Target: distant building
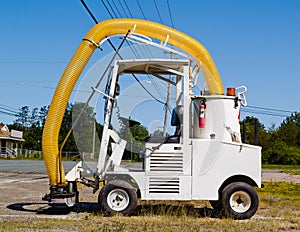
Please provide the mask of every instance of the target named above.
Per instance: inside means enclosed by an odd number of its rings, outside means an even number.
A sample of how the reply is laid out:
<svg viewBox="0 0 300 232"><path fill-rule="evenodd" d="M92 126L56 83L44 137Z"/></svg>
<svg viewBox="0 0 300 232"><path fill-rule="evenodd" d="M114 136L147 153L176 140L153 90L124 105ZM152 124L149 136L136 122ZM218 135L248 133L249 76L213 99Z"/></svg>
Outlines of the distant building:
<svg viewBox="0 0 300 232"><path fill-rule="evenodd" d="M13 130L9 131L9 128L6 126L8 125L0 124L0 156L3 157L16 157L18 149L21 148L22 148L22 142L26 141L23 138L23 132L21 131Z"/></svg>

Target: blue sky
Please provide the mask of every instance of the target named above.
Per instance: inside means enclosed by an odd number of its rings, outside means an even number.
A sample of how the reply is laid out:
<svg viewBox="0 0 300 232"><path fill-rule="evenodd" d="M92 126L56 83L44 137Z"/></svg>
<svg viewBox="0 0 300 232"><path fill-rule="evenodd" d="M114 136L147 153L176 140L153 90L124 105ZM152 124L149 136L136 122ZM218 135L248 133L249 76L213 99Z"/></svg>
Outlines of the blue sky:
<svg viewBox="0 0 300 232"><path fill-rule="evenodd" d="M218 0L203 1L199 0L189 1L169 0L171 12L175 28L199 40L210 52L218 68L225 87L244 85L248 87L247 97L249 105L259 107L292 111L299 111L300 61L300 1L296 0ZM50 104L56 85L73 53L86 33L94 24L79 0L50 1L24 0L12 0L1 3L0 24L1 31L0 44L0 78L1 90L0 107L4 105L16 109L26 105L32 108ZM147 1L139 0L147 19L152 21L161 22L154 3L156 2L164 25L171 26L166 0ZM85 0L99 21L111 18L99 0ZM277 125L285 118L257 114L248 114L258 117L268 128L274 121ZM135 0L126 0L135 18L144 18ZM10 123L15 119L0 113L0 122ZM117 4L125 0L110 0L111 4ZM100 54L92 59L90 65L102 56ZM290 113L274 112L278 114L288 115Z"/></svg>

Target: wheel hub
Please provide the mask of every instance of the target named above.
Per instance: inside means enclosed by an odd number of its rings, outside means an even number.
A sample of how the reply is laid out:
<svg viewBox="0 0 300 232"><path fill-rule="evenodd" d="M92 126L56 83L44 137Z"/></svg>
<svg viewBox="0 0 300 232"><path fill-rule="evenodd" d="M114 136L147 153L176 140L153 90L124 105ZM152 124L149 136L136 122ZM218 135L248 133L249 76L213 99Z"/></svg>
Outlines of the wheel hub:
<svg viewBox="0 0 300 232"><path fill-rule="evenodd" d="M247 211L250 208L251 204L251 199L248 193L247 193L243 191L238 191L234 193L233 193L230 198L230 205L233 210L239 213L243 213Z"/></svg>
<svg viewBox="0 0 300 232"><path fill-rule="evenodd" d="M125 210L129 203L129 197L126 191L122 189L115 189L111 191L108 196L107 199L108 206L112 209L116 211L120 211Z"/></svg>

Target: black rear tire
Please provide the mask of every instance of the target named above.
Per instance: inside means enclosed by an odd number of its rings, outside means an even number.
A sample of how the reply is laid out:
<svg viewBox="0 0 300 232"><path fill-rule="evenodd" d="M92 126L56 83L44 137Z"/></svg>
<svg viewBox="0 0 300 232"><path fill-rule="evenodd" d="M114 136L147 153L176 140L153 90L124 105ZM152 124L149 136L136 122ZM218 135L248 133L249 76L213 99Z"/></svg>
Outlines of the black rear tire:
<svg viewBox="0 0 300 232"><path fill-rule="evenodd" d="M137 195L135 190L127 183L125 184L120 181L121 184L109 183L107 185L103 186L99 194L98 200L102 210L107 214L110 215L114 215L118 213L125 215L129 215L133 212L137 205Z"/></svg>
<svg viewBox="0 0 300 232"><path fill-rule="evenodd" d="M256 212L258 208L259 201L258 196L255 190L254 190L252 186L243 182L234 182L225 187L222 192L222 203L224 211L226 215L235 219L248 219L252 217Z"/></svg>

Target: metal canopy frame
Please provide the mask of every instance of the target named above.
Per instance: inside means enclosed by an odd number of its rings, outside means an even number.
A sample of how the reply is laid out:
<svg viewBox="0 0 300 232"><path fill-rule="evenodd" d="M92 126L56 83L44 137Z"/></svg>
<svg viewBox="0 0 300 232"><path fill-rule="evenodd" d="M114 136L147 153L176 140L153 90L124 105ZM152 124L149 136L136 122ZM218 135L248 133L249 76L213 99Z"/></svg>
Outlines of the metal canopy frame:
<svg viewBox="0 0 300 232"><path fill-rule="evenodd" d="M141 59L137 60L133 59L131 60L117 60L114 65L110 88L107 98L108 100L106 107L103 129L102 139L100 147L100 151L98 161L96 175L99 175L100 178L104 177L107 168L112 166L118 169L125 149L126 141L119 137L116 132L110 129L110 120L114 102L115 94L115 87L119 77L121 75L129 73L134 74L150 74L166 82L176 86L176 105L182 105L184 112L188 112L190 103L189 88L191 80L189 74L190 60L158 59ZM188 150L189 132L189 125L190 121L188 115L190 114L183 114L182 143ZM112 154L106 165L105 165L109 143L112 139L113 142L112 147ZM172 81L160 75L176 75L176 80Z"/></svg>

